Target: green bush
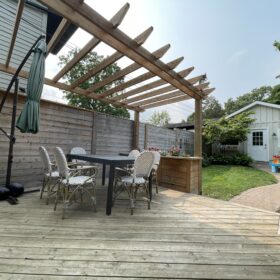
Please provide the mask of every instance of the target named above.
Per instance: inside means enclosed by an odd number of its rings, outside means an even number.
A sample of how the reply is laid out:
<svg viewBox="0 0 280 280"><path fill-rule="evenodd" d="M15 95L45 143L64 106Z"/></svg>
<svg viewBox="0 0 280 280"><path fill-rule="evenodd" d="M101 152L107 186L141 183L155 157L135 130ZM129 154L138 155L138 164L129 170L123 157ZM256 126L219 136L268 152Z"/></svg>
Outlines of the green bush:
<svg viewBox="0 0 280 280"><path fill-rule="evenodd" d="M253 159L249 156L245 154L225 155L220 154L218 155L214 155L209 157L205 156L203 158L202 166L204 167L208 166L212 164L219 165L234 165L249 166L253 163Z"/></svg>
<svg viewBox="0 0 280 280"><path fill-rule="evenodd" d="M204 153L202 161L202 165L203 167L207 167L207 166L211 165L211 157L209 157L205 154Z"/></svg>

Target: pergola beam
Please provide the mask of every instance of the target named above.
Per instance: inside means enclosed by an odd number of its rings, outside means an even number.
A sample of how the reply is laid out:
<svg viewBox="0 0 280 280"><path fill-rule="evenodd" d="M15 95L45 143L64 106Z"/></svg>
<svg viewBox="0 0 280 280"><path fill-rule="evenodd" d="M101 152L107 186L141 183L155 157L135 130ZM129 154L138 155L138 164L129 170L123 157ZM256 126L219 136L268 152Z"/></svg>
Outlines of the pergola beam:
<svg viewBox="0 0 280 280"><path fill-rule="evenodd" d="M116 52L110 56L106 58L100 63L90 70L84 75L75 81L70 87L75 88L98 73L124 56L125 55L119 52ZM154 27L150 27L139 35L134 39L140 47L148 38L152 32Z"/></svg>
<svg viewBox="0 0 280 280"><path fill-rule="evenodd" d="M129 91L120 95L119 95L115 97L111 99L113 100L121 100L126 98L143 92L160 86L166 84L166 81L162 79L160 79L155 81L137 88ZM177 73L182 76L186 74L188 75L189 74L193 71L194 67L193 67L186 69L179 72Z"/></svg>
<svg viewBox="0 0 280 280"><path fill-rule="evenodd" d="M11 58L15 43L18 30L24 7L25 0L19 0L18 3L17 9L14 26L12 35L10 43L6 60L5 65L7 67L9 66Z"/></svg>
<svg viewBox="0 0 280 280"><path fill-rule="evenodd" d="M140 64L136 63L133 63L128 66L112 75L95 84L86 90L89 92L93 92L98 89L113 82L114 81L123 77L141 68L142 67ZM159 59L167 52L170 47L170 45L168 44L153 52L153 56L157 59ZM103 98L102 92L99 96L102 98Z"/></svg>
<svg viewBox="0 0 280 280"><path fill-rule="evenodd" d="M61 78L69 71L82 59L93 49L102 41L94 36L73 58L73 59L68 62L55 76L52 80L56 82ZM112 23L113 28L117 28L120 25L124 18L129 8L129 4L127 2L112 18L110 21L111 25Z"/></svg>
<svg viewBox="0 0 280 280"><path fill-rule="evenodd" d="M81 95L89 97L95 100L101 100L101 98L97 94L89 96L89 93L84 89L79 88L73 89L70 88L72 87L68 85L63 83L58 82L54 83L51 79L45 78L44 80L44 84L63 90L75 93ZM116 101L114 103L109 100L104 99L104 101L102 98L102 102L114 105L114 106L126 108L130 110L138 111L142 111L144 110L140 108L135 106L126 105L120 102ZM16 69L11 67L7 67L3 64L0 63L0 71L2 71L10 74L14 74L16 71ZM22 70L21 72L20 70L19 77L21 77L27 79L29 74L28 72Z"/></svg>
<svg viewBox="0 0 280 280"><path fill-rule="evenodd" d="M55 0L39 0L39 1L68 19L94 36L101 39L105 43L112 47L118 51L126 54L131 59L140 65L144 67L186 94L194 98L204 97L203 92L198 90L182 78L174 71L170 70L165 64L156 58L149 52L145 48L137 46L137 44L129 37L119 29L114 29L111 23L104 18L90 7L84 3L80 5L79 0L63 0L59 1Z"/></svg>
<svg viewBox="0 0 280 280"><path fill-rule="evenodd" d="M121 91L134 85L138 84L154 77L155 76L157 76L155 74L150 72L147 72L137 77L131 79L106 91L102 93L103 98L104 97L107 97L113 95L113 94ZM172 61L167 64L171 70L175 68L184 60L183 56ZM126 93L115 96L115 97L112 98L112 100L119 100L124 98L121 98ZM162 82L166 83L165 81ZM123 97L125 98L126 96Z"/></svg>
<svg viewBox="0 0 280 280"><path fill-rule="evenodd" d="M135 149L139 149L139 135L140 123L140 119L139 112L135 111L134 116L134 122L133 133L134 131L133 136L133 147L131 148Z"/></svg>
<svg viewBox="0 0 280 280"><path fill-rule="evenodd" d="M54 47L61 38L65 32L66 30L70 25L71 24L67 19L63 18L56 30L48 44L47 49L47 54L48 54L52 51Z"/></svg>
<svg viewBox="0 0 280 280"><path fill-rule="evenodd" d="M195 102L195 109L194 124L195 128L194 141L194 156L197 157L201 158L200 163L198 167L198 175L197 173L198 179L198 194L202 195L202 165L201 167L202 159L202 99L196 99Z"/></svg>

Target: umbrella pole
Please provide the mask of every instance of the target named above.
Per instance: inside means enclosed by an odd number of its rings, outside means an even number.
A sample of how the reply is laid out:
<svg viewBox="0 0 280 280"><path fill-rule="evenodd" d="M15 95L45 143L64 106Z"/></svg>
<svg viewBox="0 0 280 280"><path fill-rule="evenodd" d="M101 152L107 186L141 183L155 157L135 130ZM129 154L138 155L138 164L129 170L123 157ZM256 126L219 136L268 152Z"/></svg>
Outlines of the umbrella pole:
<svg viewBox="0 0 280 280"><path fill-rule="evenodd" d="M18 77L16 76L14 80L15 82L15 88L13 97L13 101L12 118L10 134L9 139L10 139L9 146L8 162L7 166L6 183L6 187L9 187L10 185L11 173L11 169L13 161L13 147L15 143L16 140L15 135L15 131L16 113L17 108L18 92Z"/></svg>
<svg viewBox="0 0 280 280"><path fill-rule="evenodd" d="M5 93L0 104L0 114L2 110L7 97L14 83L15 83L15 90L13 98L13 108L12 117L11 130L11 134L9 135L6 133L4 129L0 128L0 131L4 133L9 139L9 151L7 167L6 182L6 187L10 186L11 175L11 171L13 160L13 146L16 140L14 130L15 132L16 107L17 108L18 86L18 75L24 65L32 53L34 48L41 39L45 38L45 35L40 35L33 45L32 46L22 61L11 80Z"/></svg>

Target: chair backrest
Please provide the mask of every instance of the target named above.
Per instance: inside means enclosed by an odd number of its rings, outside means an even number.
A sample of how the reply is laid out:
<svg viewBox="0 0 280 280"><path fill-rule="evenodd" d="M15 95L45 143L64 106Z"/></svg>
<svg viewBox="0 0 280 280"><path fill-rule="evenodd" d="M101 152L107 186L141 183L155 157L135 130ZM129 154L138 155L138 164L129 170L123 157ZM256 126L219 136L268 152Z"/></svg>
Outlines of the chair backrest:
<svg viewBox="0 0 280 280"><path fill-rule="evenodd" d="M54 150L54 153L58 169L59 175L63 178L68 179L70 175L69 173L69 169L67 163L65 155L63 151L60 147L56 147Z"/></svg>
<svg viewBox="0 0 280 280"><path fill-rule="evenodd" d="M86 154L86 150L84 148L80 147L73 147L70 152L70 154Z"/></svg>
<svg viewBox="0 0 280 280"><path fill-rule="evenodd" d="M144 151L136 158L134 168L134 176L139 177L144 177L148 178L149 177L154 163L155 157L153 153L149 151Z"/></svg>
<svg viewBox="0 0 280 280"><path fill-rule="evenodd" d="M48 153L45 147L41 146L39 148L39 152L44 165L44 170L49 173L51 173L52 172L51 161Z"/></svg>
<svg viewBox="0 0 280 280"><path fill-rule="evenodd" d="M134 149L135 150L131 150L128 156L131 157L135 158L139 156L140 154L140 152L138 150Z"/></svg>
<svg viewBox="0 0 280 280"><path fill-rule="evenodd" d="M161 156L160 157L160 153L157 151L152 151L153 155L154 153L155 159L154 164L159 165Z"/></svg>
<svg viewBox="0 0 280 280"><path fill-rule="evenodd" d="M70 150L70 154L86 154L86 150L84 148L80 147L74 147ZM82 160L78 160L77 159L73 160L73 162L80 163L84 163L86 162Z"/></svg>
<svg viewBox="0 0 280 280"><path fill-rule="evenodd" d="M154 153L155 158L154 163L152 169L156 171L157 171L160 161L160 157L161 157L159 152L157 151L152 151L153 155Z"/></svg>

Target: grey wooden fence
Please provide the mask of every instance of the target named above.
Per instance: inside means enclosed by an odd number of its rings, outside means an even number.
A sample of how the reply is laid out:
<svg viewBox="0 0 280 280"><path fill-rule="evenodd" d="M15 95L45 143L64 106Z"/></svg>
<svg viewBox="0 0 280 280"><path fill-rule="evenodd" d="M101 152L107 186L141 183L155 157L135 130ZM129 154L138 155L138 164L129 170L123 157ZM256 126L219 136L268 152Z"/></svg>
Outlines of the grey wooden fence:
<svg viewBox="0 0 280 280"><path fill-rule="evenodd" d="M38 147L42 145L46 147L52 154L53 147L60 146L66 154L73 146L81 146L85 148L88 153L107 154L117 154L120 152L128 152L132 149L133 131L133 121L110 116L103 114L75 108L61 104L41 100L41 117L40 132L37 134L22 134L17 129L16 134L17 139L14 149L14 162L12 172L12 181L22 182L27 188L41 185L42 179L42 164L38 152ZM189 154L193 154L193 133L186 131L175 131L141 123L140 128L140 148L157 147L162 150L167 150L173 145L180 145L182 150ZM2 134L0 134L0 183L4 183L5 179L8 150L8 139ZM0 126L9 132L11 118L11 96L9 96L0 116ZM18 115L22 108L26 98L20 95L18 105Z"/></svg>

